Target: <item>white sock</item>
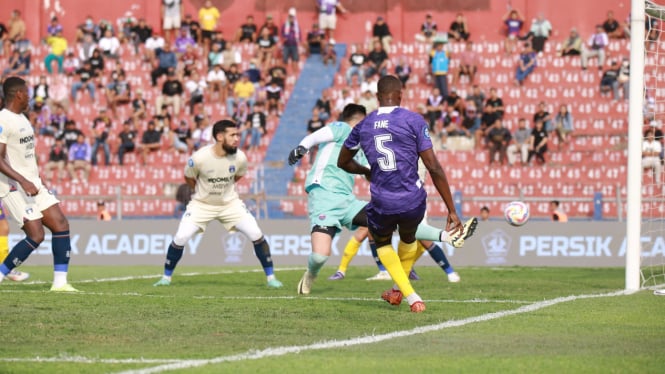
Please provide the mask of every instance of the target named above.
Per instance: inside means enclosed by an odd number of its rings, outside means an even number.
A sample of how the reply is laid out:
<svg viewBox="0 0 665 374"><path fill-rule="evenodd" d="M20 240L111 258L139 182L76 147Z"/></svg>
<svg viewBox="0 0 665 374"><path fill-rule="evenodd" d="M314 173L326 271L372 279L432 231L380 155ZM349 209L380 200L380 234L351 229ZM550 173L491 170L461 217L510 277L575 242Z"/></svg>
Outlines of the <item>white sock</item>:
<svg viewBox="0 0 665 374"><path fill-rule="evenodd" d="M5 275L0 272L0 282L2 282L5 277Z"/></svg>
<svg viewBox="0 0 665 374"><path fill-rule="evenodd" d="M450 235L447 231L443 230L442 229L440 236L440 240L441 242L445 242L449 241Z"/></svg>
<svg viewBox="0 0 665 374"><path fill-rule="evenodd" d="M171 281L172 277L172 276L163 275L163 276L162 278L167 280L170 281Z"/></svg>
<svg viewBox="0 0 665 374"><path fill-rule="evenodd" d="M55 271L54 270L54 275L53 286L57 288L63 286L67 284L67 272Z"/></svg>
<svg viewBox="0 0 665 374"><path fill-rule="evenodd" d="M414 303L419 301L422 302L422 300L418 294L414 292L411 295L407 296L407 300L409 304L409 305L413 305Z"/></svg>
<svg viewBox="0 0 665 374"><path fill-rule="evenodd" d="M267 276L267 281L269 282L276 279L275 275L273 274Z"/></svg>

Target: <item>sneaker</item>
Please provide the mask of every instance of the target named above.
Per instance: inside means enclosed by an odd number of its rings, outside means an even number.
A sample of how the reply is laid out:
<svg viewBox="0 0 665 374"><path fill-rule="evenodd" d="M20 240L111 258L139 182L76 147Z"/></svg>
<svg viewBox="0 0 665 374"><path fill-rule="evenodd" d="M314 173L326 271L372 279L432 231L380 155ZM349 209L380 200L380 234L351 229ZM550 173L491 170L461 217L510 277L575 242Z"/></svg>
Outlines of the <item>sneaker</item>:
<svg viewBox="0 0 665 374"><path fill-rule="evenodd" d="M297 287L298 294L306 295L310 294L312 285L314 281L315 277L307 270L302 277L298 284L298 289Z"/></svg>
<svg viewBox="0 0 665 374"><path fill-rule="evenodd" d="M447 275L448 279L448 281L452 283L456 283L460 282L461 279L458 273L454 272L451 273Z"/></svg>
<svg viewBox="0 0 665 374"><path fill-rule="evenodd" d="M412 269L409 274L409 280L413 280L416 281L420 280L420 278L418 274L416 273L414 269Z"/></svg>
<svg viewBox="0 0 665 374"><path fill-rule="evenodd" d="M472 236L475 231L478 222L477 218L473 217L466 221L463 225L463 231L459 232L454 235L449 236L448 241L453 247L458 248L462 247L464 243L464 240Z"/></svg>
<svg viewBox="0 0 665 374"><path fill-rule="evenodd" d="M152 285L155 287L166 286L170 286L171 282L171 280L167 278L162 277L162 278Z"/></svg>
<svg viewBox="0 0 665 374"><path fill-rule="evenodd" d="M387 290L382 293L382 299L388 302L392 305L400 305L402 300L403 296L402 292L399 290L395 290L391 288L391 289Z"/></svg>
<svg viewBox="0 0 665 374"><path fill-rule="evenodd" d="M378 271L380 272L371 277L366 279L366 280L370 281L381 280L390 280L392 279L388 272L386 271Z"/></svg>
<svg viewBox="0 0 665 374"><path fill-rule="evenodd" d="M343 272L339 271L338 271L332 275L327 279L330 280L342 280L345 278L345 274Z"/></svg>
<svg viewBox="0 0 665 374"><path fill-rule="evenodd" d="M282 282L276 279L273 279L267 282L268 289L269 288L275 289L279 288L282 288L283 286Z"/></svg>
<svg viewBox="0 0 665 374"><path fill-rule="evenodd" d="M69 284L68 283L64 285L59 287L52 286L50 290L52 292L80 292L80 291Z"/></svg>
<svg viewBox="0 0 665 374"><path fill-rule="evenodd" d="M16 269L12 269L5 277L6 278L16 282L20 282L25 280L29 278L31 274L24 272L22 272Z"/></svg>
<svg viewBox="0 0 665 374"><path fill-rule="evenodd" d="M420 301L417 301L410 305L410 308L411 312L416 313L420 313L425 311L426 309L424 302Z"/></svg>

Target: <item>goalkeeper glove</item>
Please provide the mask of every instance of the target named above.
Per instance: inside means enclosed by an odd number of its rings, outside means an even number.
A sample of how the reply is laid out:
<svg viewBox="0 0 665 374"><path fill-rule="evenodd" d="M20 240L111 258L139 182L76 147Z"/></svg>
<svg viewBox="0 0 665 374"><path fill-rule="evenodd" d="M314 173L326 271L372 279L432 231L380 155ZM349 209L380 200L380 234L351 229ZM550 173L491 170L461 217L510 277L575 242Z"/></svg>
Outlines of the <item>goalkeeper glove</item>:
<svg viewBox="0 0 665 374"><path fill-rule="evenodd" d="M298 162L308 151L308 149L300 145L299 145L290 152L288 158L288 162L290 166L291 166Z"/></svg>

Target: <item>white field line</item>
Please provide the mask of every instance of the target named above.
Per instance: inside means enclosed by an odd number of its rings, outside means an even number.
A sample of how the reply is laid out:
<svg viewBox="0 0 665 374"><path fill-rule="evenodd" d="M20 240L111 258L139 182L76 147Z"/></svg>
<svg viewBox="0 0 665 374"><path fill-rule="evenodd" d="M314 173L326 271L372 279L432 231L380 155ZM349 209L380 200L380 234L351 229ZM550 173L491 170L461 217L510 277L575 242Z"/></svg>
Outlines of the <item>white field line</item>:
<svg viewBox="0 0 665 374"><path fill-rule="evenodd" d="M135 359L131 358L125 359L115 359L91 358L79 356L72 356L62 355L64 356L52 357L17 358L1 358L0 362L20 362L43 363L74 363L97 364L103 363L104 364L155 364L174 363L181 362L181 360L173 359L147 359L141 358Z"/></svg>
<svg viewBox="0 0 665 374"><path fill-rule="evenodd" d="M396 331L387 334L367 336L337 341L326 341L309 345L276 347L258 351L254 350L239 354L227 356L222 356L210 359L192 360L185 360L175 363L169 363L144 369L124 371L119 374L145 374L160 373L166 371L193 368L218 363L260 359L313 350L340 348L358 345L371 344L403 337L438 331L444 329L462 326L469 324L488 321L514 315L533 312L551 306L575 300L625 295L624 290L604 294L588 295L574 295L541 301L512 310L491 313L459 320L448 321L438 324L419 327L409 330Z"/></svg>

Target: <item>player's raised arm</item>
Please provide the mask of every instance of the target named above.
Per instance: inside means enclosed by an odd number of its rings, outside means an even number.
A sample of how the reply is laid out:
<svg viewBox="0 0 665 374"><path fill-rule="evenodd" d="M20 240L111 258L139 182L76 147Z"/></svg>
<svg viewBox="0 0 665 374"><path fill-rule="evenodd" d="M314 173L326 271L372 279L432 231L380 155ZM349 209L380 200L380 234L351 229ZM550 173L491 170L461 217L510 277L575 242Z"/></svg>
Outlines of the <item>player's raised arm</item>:
<svg viewBox="0 0 665 374"><path fill-rule="evenodd" d="M289 165L293 165L299 161L304 155L308 153L311 148L316 145L324 143L334 141L334 135L331 129L327 126L326 126L303 138L297 147L293 149L289 152L288 161Z"/></svg>

